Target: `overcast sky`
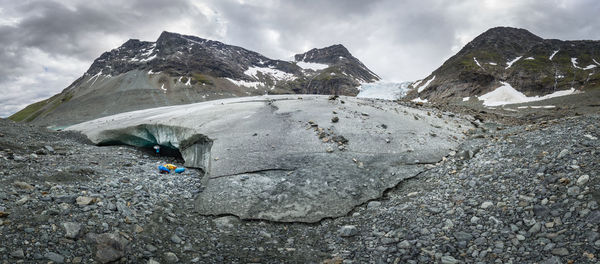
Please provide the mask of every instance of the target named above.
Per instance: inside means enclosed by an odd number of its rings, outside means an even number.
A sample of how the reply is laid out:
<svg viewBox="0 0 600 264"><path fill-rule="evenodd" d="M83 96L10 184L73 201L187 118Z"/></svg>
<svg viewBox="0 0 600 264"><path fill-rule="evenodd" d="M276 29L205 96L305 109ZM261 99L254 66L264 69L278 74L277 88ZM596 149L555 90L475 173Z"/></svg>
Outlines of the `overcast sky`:
<svg viewBox="0 0 600 264"><path fill-rule="evenodd" d="M285 59L312 48L341 43L372 70L388 81L410 81L424 78L472 39L489 28L497 26L508 26L524 28L541 37L564 39L600 39L600 1L594 0L444 0L422 0L408 1L386 0L293 1L261 0L207 0L203 1L181 0L106 0L100 1L0 0L0 117L6 117L33 102L47 98L59 92L84 73L94 60L104 52L117 47L130 38L153 41L165 30L219 41L253 50L273 59Z"/></svg>

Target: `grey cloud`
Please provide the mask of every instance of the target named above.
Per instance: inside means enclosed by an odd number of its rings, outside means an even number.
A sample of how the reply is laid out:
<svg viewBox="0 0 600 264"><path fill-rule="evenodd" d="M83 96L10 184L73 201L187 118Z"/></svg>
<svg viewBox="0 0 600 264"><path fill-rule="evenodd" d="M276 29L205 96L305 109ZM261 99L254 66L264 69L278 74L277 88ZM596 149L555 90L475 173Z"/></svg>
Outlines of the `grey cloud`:
<svg viewBox="0 0 600 264"><path fill-rule="evenodd" d="M575 39L600 39L600 31L596 30L600 22L600 2L593 0L517 0L495 1L467 0L460 1L428 0L397 1L393 0L298 1L268 0L208 0L202 1L184 0L80 1L76 0L48 1L39 0L23 1L0 0L0 17L9 15L18 23L6 24L0 19L0 117L17 111L19 107L41 98L46 98L60 91L83 73L97 56L118 46L130 38L153 40L164 30L194 35L244 47L274 58L284 58L307 49L341 43L376 73L389 80L416 80L426 76L466 43L490 27L509 26L524 28L544 38ZM43 66L49 67L53 74L44 73ZM8 95L13 92L22 96Z"/></svg>

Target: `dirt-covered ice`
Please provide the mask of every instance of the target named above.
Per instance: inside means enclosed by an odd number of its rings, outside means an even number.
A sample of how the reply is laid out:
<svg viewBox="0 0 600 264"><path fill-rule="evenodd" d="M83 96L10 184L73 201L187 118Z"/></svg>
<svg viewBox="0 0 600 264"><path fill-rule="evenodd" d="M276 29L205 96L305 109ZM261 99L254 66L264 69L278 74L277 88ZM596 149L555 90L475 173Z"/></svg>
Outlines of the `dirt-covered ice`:
<svg viewBox="0 0 600 264"><path fill-rule="evenodd" d="M82 131L96 144L124 144L146 147L156 144L180 150L187 165L205 170L203 189L196 202L196 209L207 215L235 215L245 219L260 219L288 222L315 222L324 218L345 215L356 206L381 196L385 190L423 171L426 164L435 163L460 144L463 132L471 126L467 121L448 115L432 115L426 111L407 107L388 101L343 97L286 95L288 96L265 96L223 100L130 112L98 119L73 126L68 129Z"/></svg>

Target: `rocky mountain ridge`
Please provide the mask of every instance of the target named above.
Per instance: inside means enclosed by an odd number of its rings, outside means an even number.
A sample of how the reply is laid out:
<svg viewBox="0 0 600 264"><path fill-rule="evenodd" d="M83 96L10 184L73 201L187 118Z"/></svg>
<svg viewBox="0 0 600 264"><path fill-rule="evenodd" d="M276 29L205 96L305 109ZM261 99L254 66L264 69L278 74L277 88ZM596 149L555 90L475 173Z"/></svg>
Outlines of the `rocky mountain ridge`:
<svg viewBox="0 0 600 264"><path fill-rule="evenodd" d="M491 91L500 86L508 84L518 91L528 96L544 95L563 90L573 89L579 91L597 88L600 84L600 41L583 40L577 41L565 41L553 39L544 39L533 34L527 30L507 27L497 27L488 30L474 39L427 77L413 84L414 90L408 95L409 99L419 98L438 101L442 100L480 95Z"/></svg>
<svg viewBox="0 0 600 264"><path fill-rule="evenodd" d="M270 94L287 94L291 93L312 94L357 95L360 83L376 81L380 79L357 59L342 45L335 45L321 49L314 49L304 54L312 54L309 59L289 61L271 59L253 51L211 40L164 31L155 42L142 41L134 39L129 40L119 47L104 53L96 59L85 74L60 93L50 98L31 105L10 117L14 121L35 121L42 124L59 127L117 113L155 107L198 102L222 98Z"/></svg>

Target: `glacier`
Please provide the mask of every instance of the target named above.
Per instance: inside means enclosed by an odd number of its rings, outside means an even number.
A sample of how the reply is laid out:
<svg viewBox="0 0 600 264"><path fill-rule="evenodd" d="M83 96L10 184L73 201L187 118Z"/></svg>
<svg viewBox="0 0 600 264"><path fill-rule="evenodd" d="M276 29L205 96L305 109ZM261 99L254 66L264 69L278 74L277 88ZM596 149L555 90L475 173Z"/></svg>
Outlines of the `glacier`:
<svg viewBox="0 0 600 264"><path fill-rule="evenodd" d="M321 95L270 95L263 96L225 99L185 105L162 107L123 113L81 123L66 129L81 132L97 145L123 144L146 148L157 144L174 151L180 151L187 167L201 168L204 172L201 189L195 201L195 210L202 215L235 215L243 219L258 219L283 222L317 222L325 218L345 215L356 206L380 197L387 190L425 170L427 165L438 162L462 142L462 132L472 126L468 121L448 116L427 115L427 110L416 109L400 105L391 101L340 96L333 98Z"/></svg>
<svg viewBox="0 0 600 264"><path fill-rule="evenodd" d="M403 98L407 93L412 82L393 82L377 81L379 82L367 83L361 83L359 88L360 92L358 93L357 97L362 98L373 98L391 100L395 100Z"/></svg>

